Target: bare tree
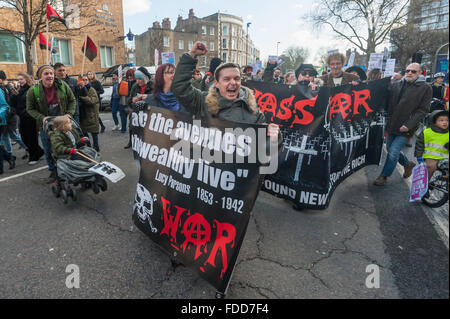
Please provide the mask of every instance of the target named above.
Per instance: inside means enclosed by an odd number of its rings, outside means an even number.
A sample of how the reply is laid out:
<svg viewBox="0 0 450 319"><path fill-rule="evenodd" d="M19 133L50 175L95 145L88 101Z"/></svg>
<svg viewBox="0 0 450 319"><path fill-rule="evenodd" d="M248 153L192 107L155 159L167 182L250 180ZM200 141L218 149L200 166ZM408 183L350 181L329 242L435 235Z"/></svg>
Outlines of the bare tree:
<svg viewBox="0 0 450 319"><path fill-rule="evenodd" d="M327 25L341 38L347 41L361 51L366 55L366 64L370 53L374 52L378 46L386 42L392 29L401 25L405 24L409 13L410 13L409 0L321 0L319 6L315 8L313 13L306 17L311 21L313 21L316 27Z"/></svg>
<svg viewBox="0 0 450 319"><path fill-rule="evenodd" d="M309 56L309 51L308 49L296 46L290 46L284 51L280 57L281 58L286 62L281 66L281 70L285 73L289 70L295 70L301 64L305 62L305 61Z"/></svg>
<svg viewBox="0 0 450 319"><path fill-rule="evenodd" d="M397 66L404 68L409 64L411 58L415 53L419 52L424 54L433 56L440 45L448 40L448 29L444 30L433 30L421 31L418 26L411 24L407 25L393 30L390 37L390 41L393 47L392 57L397 59Z"/></svg>
<svg viewBox="0 0 450 319"><path fill-rule="evenodd" d="M87 27L91 27L95 25L93 18L95 14L94 6L97 4L94 0L74 0L69 2L69 0L0 0L0 6L9 8L15 11L17 18L23 25L23 30L12 30L6 26L0 27L0 31L10 34L25 44L25 58L27 66L27 73L33 74L32 46L40 31L44 33L46 28L46 6L48 2L58 13L64 19L73 21L69 30L59 21L49 21L49 29L51 33L65 32L66 35L72 36L78 34L83 29Z"/></svg>

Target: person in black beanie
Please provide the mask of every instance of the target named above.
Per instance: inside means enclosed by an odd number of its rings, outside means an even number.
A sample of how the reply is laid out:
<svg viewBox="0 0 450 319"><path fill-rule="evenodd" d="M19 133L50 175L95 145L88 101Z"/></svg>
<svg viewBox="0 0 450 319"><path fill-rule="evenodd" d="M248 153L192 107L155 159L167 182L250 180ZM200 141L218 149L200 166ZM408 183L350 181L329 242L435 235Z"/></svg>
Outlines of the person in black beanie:
<svg viewBox="0 0 450 319"><path fill-rule="evenodd" d="M210 66L209 70L205 75L202 81L201 90L204 91L209 91L210 86L214 83L215 78L214 77L215 72L217 68L222 62L223 61L219 58L215 57L210 60Z"/></svg>

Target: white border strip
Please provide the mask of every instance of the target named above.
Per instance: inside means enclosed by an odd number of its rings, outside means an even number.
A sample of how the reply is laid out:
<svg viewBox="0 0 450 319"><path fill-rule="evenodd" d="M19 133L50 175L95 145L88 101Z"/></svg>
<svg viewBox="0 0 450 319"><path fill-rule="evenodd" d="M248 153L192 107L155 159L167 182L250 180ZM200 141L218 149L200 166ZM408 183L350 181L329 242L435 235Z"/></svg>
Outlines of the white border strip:
<svg viewBox="0 0 450 319"><path fill-rule="evenodd" d="M0 178L0 182L3 182L16 178L26 175L34 173L48 168L48 166L43 166L45 167L42 167L32 170L18 174L8 177L1 179Z"/></svg>

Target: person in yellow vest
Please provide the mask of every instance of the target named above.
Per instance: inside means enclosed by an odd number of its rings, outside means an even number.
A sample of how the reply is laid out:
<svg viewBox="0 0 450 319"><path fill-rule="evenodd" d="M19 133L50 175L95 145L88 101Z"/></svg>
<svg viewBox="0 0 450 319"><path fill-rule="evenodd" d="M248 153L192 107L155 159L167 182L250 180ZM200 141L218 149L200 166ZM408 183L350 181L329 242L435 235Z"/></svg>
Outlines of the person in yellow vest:
<svg viewBox="0 0 450 319"><path fill-rule="evenodd" d="M449 158L449 116L448 111L443 110L439 110L431 113L430 127L424 130L417 139L415 149L415 155L419 163L426 163L428 174L428 179L430 180L437 168L437 164L440 160Z"/></svg>

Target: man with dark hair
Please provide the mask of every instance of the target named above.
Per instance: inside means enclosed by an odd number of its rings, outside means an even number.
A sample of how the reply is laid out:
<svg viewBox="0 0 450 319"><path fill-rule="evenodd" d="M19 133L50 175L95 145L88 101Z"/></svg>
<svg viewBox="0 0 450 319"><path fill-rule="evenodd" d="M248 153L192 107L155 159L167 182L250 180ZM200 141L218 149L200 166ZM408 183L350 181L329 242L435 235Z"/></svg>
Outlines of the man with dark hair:
<svg viewBox="0 0 450 319"><path fill-rule="evenodd" d="M259 110L254 96L251 90L241 86L241 75L240 68L237 64L231 63L224 63L217 67L214 74L214 83L211 87L208 92L203 92L196 89L190 84L192 73L196 66L198 61L197 57L205 55L208 51L205 45L200 42L196 42L189 53L182 55L175 74L172 85L171 90L182 105L185 105L188 111L195 115L202 116L209 115L221 119L236 122L254 124L258 124L267 123L264 114ZM269 124L268 129L268 135L273 139L279 138L280 129L278 125L274 124Z"/></svg>
<svg viewBox="0 0 450 319"><path fill-rule="evenodd" d="M66 71L66 68L64 64L59 62L54 64L55 76L56 78L64 81L68 84L72 91L75 97L76 103L76 108L75 113L73 117L75 121L79 124L80 124L79 102L79 93L80 89L78 85L78 81L77 80L70 77L69 76Z"/></svg>

